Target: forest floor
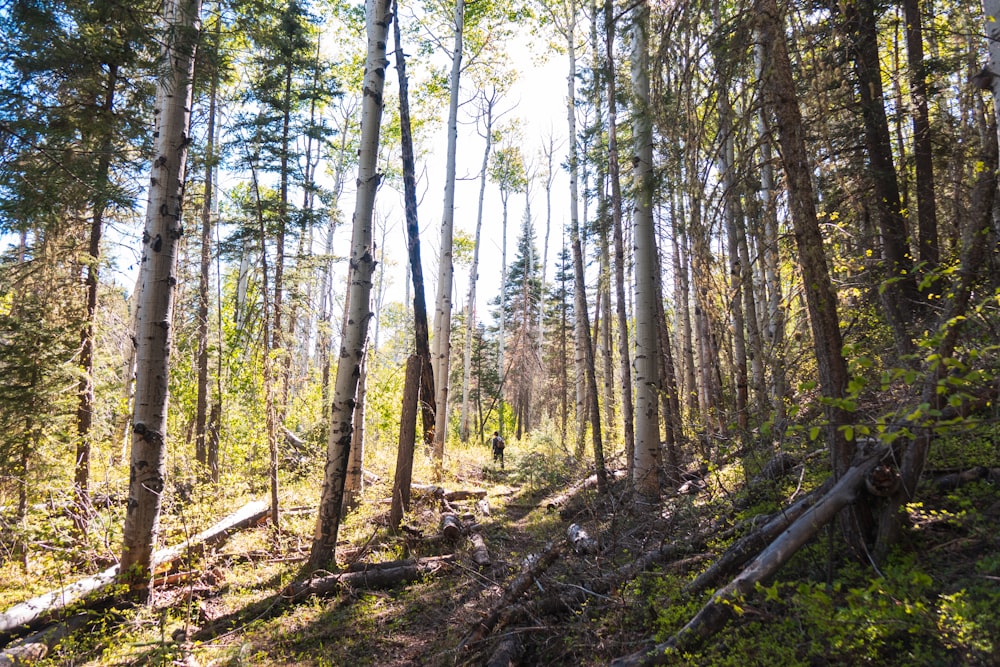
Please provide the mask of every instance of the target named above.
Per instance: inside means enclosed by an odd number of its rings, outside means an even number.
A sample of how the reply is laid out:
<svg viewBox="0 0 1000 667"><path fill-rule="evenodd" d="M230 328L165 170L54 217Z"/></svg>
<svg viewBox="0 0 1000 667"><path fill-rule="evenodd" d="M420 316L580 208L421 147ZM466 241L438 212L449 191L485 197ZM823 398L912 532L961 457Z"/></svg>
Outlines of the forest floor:
<svg viewBox="0 0 1000 667"><path fill-rule="evenodd" d="M604 495L580 483L587 475L568 459L512 446L503 471L477 451L454 467L441 486L448 491L475 491L486 497L446 502L437 494L416 494L399 535L387 531L389 479L371 485L359 507L344 520L337 560L343 571L409 559L428 559L421 576L392 585L346 583L325 594L289 599L289 583L324 574L304 571L315 515L294 508L284 515L280 534L267 524L244 531L178 565L170 583L157 586L151 605L94 612L89 631L72 634L41 665L283 665L404 667L458 665L604 665L672 636L697 613L713 591L688 593L683 588L754 524L753 519L784 505L822 477L823 457L803 455L785 476L750 497L744 488L745 461L693 476L684 493L670 494L659 505L638 505L619 476ZM908 507L909 519L899 550L881 567L861 565L844 555L836 532L826 529L753 595L734 607L731 622L704 642L664 659L668 665L1000 665L1000 489L988 478L950 490L929 484L918 502ZM464 517L466 533L450 541L439 530L442 507ZM596 539L575 550L567 541L567 530L574 524ZM489 553L489 564L475 563L470 532L479 533ZM657 554L642 570L623 576L624 569L644 555Z"/></svg>

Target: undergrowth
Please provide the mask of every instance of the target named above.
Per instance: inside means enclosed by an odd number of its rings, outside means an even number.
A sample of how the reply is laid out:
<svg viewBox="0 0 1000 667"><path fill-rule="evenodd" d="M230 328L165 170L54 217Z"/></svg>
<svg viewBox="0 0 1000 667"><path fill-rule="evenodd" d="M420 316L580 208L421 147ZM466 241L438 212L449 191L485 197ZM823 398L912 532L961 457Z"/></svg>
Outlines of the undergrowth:
<svg viewBox="0 0 1000 667"><path fill-rule="evenodd" d="M746 495L745 483L761 465L738 460L708 469L696 490L637 511L625 484L617 481L606 498L587 488L559 513L543 503L590 472L554 439L542 437L528 442L509 441L504 469L493 463L488 447L475 443L453 447L446 462L445 488L486 490L489 515L469 502L460 508L473 514L494 562L483 570L472 565L465 540L449 545L438 538L438 501L417 496L403 521L409 530L394 535L386 526L392 462L390 452L372 448L366 468L377 478L342 524L337 560L343 568L356 561L371 563L456 553L459 559L432 576L385 590L342 589L334 595L288 603L281 591L303 575L315 517L308 512L286 514L280 534L267 526L237 533L219 547L188 558L178 569L191 573L179 583L158 588L151 606L106 608L92 614L90 630L70 636L43 665L274 665L403 667L483 664L500 640L514 633L525 640L522 664L599 665L671 637L698 613L712 591L690 596L684 587L753 524L750 519L773 511L819 483L826 459L796 452L808 464L779 479L763 493ZM826 528L769 581L732 606L733 620L696 648L666 658L667 664L816 666L835 665L996 665L1000 646L1000 493L992 483L981 481L944 491L926 484L918 501L908 506L906 527L896 552L880 567L856 563L844 553L835 529ZM562 537L572 521L601 539L602 550L591 555L566 552L531 588L525 599L583 599L500 631L462 650L459 646L531 558ZM171 543L200 530L252 496L235 480L219 492L197 484L166 502L164 533ZM26 575L10 560L3 565L0 601L7 605L84 573L84 559L52 538L49 556L36 555ZM928 468L947 470L997 465L994 433L987 428L941 444ZM648 549L667 543L681 545L676 558L606 591L588 587ZM287 509L316 503L317 476L308 474L284 480L282 494ZM418 455L415 479L429 480L432 472L426 459ZM109 551L103 536L89 547L91 556Z"/></svg>

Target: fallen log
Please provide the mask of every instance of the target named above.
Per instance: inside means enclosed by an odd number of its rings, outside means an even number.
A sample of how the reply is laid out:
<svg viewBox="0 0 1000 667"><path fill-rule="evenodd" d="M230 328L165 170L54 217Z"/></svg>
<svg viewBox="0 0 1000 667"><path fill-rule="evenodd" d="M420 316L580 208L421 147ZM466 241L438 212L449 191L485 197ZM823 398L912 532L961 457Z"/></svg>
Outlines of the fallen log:
<svg viewBox="0 0 1000 667"><path fill-rule="evenodd" d="M483 537L479 532L471 532L469 536L473 546L472 555L473 561L480 567L488 567L491 563L491 559Z"/></svg>
<svg viewBox="0 0 1000 667"><path fill-rule="evenodd" d="M30 635L13 643L0 653L0 667L9 667L22 666L45 659L53 649L64 639L84 627L90 619L87 614L75 614L63 622Z"/></svg>
<svg viewBox="0 0 1000 667"><path fill-rule="evenodd" d="M752 592L757 584L764 581L779 569L827 523L835 517L843 508L856 499L865 482L865 477L890 449L883 444L856 462L824 496L805 512L765 549L731 582L717 591L695 616L670 639L653 647L617 659L611 663L613 667L633 667L664 664L668 658L715 633L727 622L739 601Z"/></svg>
<svg viewBox="0 0 1000 667"><path fill-rule="evenodd" d="M619 568L615 573L580 585L560 583L558 590L551 591L543 597L513 605L505 609L497 624L498 628L511 626L528 619L539 619L575 611L590 599L597 597L604 597L623 583L631 580L640 572L663 559L672 557L682 550L687 550L688 545L671 549L665 546L646 554L635 562ZM666 568L669 572L692 567L707 558L708 554L703 554L670 563ZM639 564L644 566L639 570Z"/></svg>
<svg viewBox="0 0 1000 667"><path fill-rule="evenodd" d="M370 589L387 588L400 584L413 582L431 574L435 574L455 559L453 555L442 556L422 559L415 562L407 562L394 567L390 566L369 567L363 570L312 578L291 584L282 591L281 597L287 600L296 600L315 595L324 595L340 590L345 587Z"/></svg>
<svg viewBox="0 0 1000 667"><path fill-rule="evenodd" d="M459 644L460 649L479 641L488 635L492 631L507 609L523 595L527 592L538 576L554 563L561 553L562 545L558 542L552 542L542 554L529 558L522 571L508 586L490 614L476 625Z"/></svg>
<svg viewBox="0 0 1000 667"><path fill-rule="evenodd" d="M449 513L441 516L441 531L445 539L452 541L458 540L462 533L462 521L454 514Z"/></svg>
<svg viewBox="0 0 1000 667"><path fill-rule="evenodd" d="M457 491L445 492L444 496L445 499L451 502L465 500L485 498L488 494L486 490L455 490Z"/></svg>
<svg viewBox="0 0 1000 667"><path fill-rule="evenodd" d="M596 540L591 537L584 528L573 522L567 529L567 538L575 553L580 555L597 553L598 548L598 544Z"/></svg>
<svg viewBox="0 0 1000 667"><path fill-rule="evenodd" d="M828 492L833 482L829 479L827 482L788 507L776 513L771 520L761 527L740 539L728 548L718 560L695 579L684 587L684 593L695 595L733 574L748 561L759 553Z"/></svg>
<svg viewBox="0 0 1000 667"><path fill-rule="evenodd" d="M524 654L524 644L519 634L515 633L507 633L500 641L492 654L486 664L487 667L510 667L521 664L520 663Z"/></svg>
<svg viewBox="0 0 1000 667"><path fill-rule="evenodd" d="M485 497L477 502L477 509L482 515L487 516L491 516L491 508L489 502Z"/></svg>
<svg viewBox="0 0 1000 667"><path fill-rule="evenodd" d="M1000 479L1000 469L992 469L985 467L977 467L958 472L940 475L934 478L933 483L936 488L940 491L948 491L956 489L966 484L983 480L995 482Z"/></svg>
<svg viewBox="0 0 1000 667"><path fill-rule="evenodd" d="M5 641L18 632L36 627L49 620L52 616L85 597L102 593L114 584L118 574L117 564L99 573L74 582L60 589L43 594L13 606L0 614L0 641ZM191 548L197 546L209 546L221 540L233 531L255 525L271 511L266 501L252 501L208 529L177 545L155 551L152 558L152 567L154 571L177 560Z"/></svg>
<svg viewBox="0 0 1000 667"><path fill-rule="evenodd" d="M561 508L583 491L597 485L597 475L594 474L575 484L562 493L551 497L543 501L543 506L550 511L556 510ZM620 470L609 471L609 476L614 480L623 478L627 472Z"/></svg>

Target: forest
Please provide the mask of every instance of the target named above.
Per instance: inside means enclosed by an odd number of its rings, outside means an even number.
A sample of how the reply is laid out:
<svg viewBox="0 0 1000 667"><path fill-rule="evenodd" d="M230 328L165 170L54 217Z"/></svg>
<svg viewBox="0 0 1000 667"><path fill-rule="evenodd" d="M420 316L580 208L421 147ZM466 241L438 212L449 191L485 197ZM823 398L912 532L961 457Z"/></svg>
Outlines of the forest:
<svg viewBox="0 0 1000 667"><path fill-rule="evenodd" d="M1000 150L1000 0L365 0L0 0L0 665L490 665L1000 665Z"/></svg>

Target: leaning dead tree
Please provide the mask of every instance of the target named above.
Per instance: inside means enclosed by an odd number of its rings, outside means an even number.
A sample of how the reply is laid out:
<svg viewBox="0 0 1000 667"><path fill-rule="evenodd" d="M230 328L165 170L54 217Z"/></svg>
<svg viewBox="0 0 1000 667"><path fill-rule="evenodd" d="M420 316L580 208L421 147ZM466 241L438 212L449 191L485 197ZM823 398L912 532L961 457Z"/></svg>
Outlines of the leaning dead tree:
<svg viewBox="0 0 1000 667"><path fill-rule="evenodd" d="M809 508L730 582L718 590L698 613L684 627L668 640L653 647L615 660L612 664L616 667L630 667L662 664L672 655L711 635L722 627L730 617L735 603L753 592L754 588L776 572L804 545L808 542L845 507L859 497L864 488L866 477L890 451L886 445L880 445L861 455L824 497Z"/></svg>

